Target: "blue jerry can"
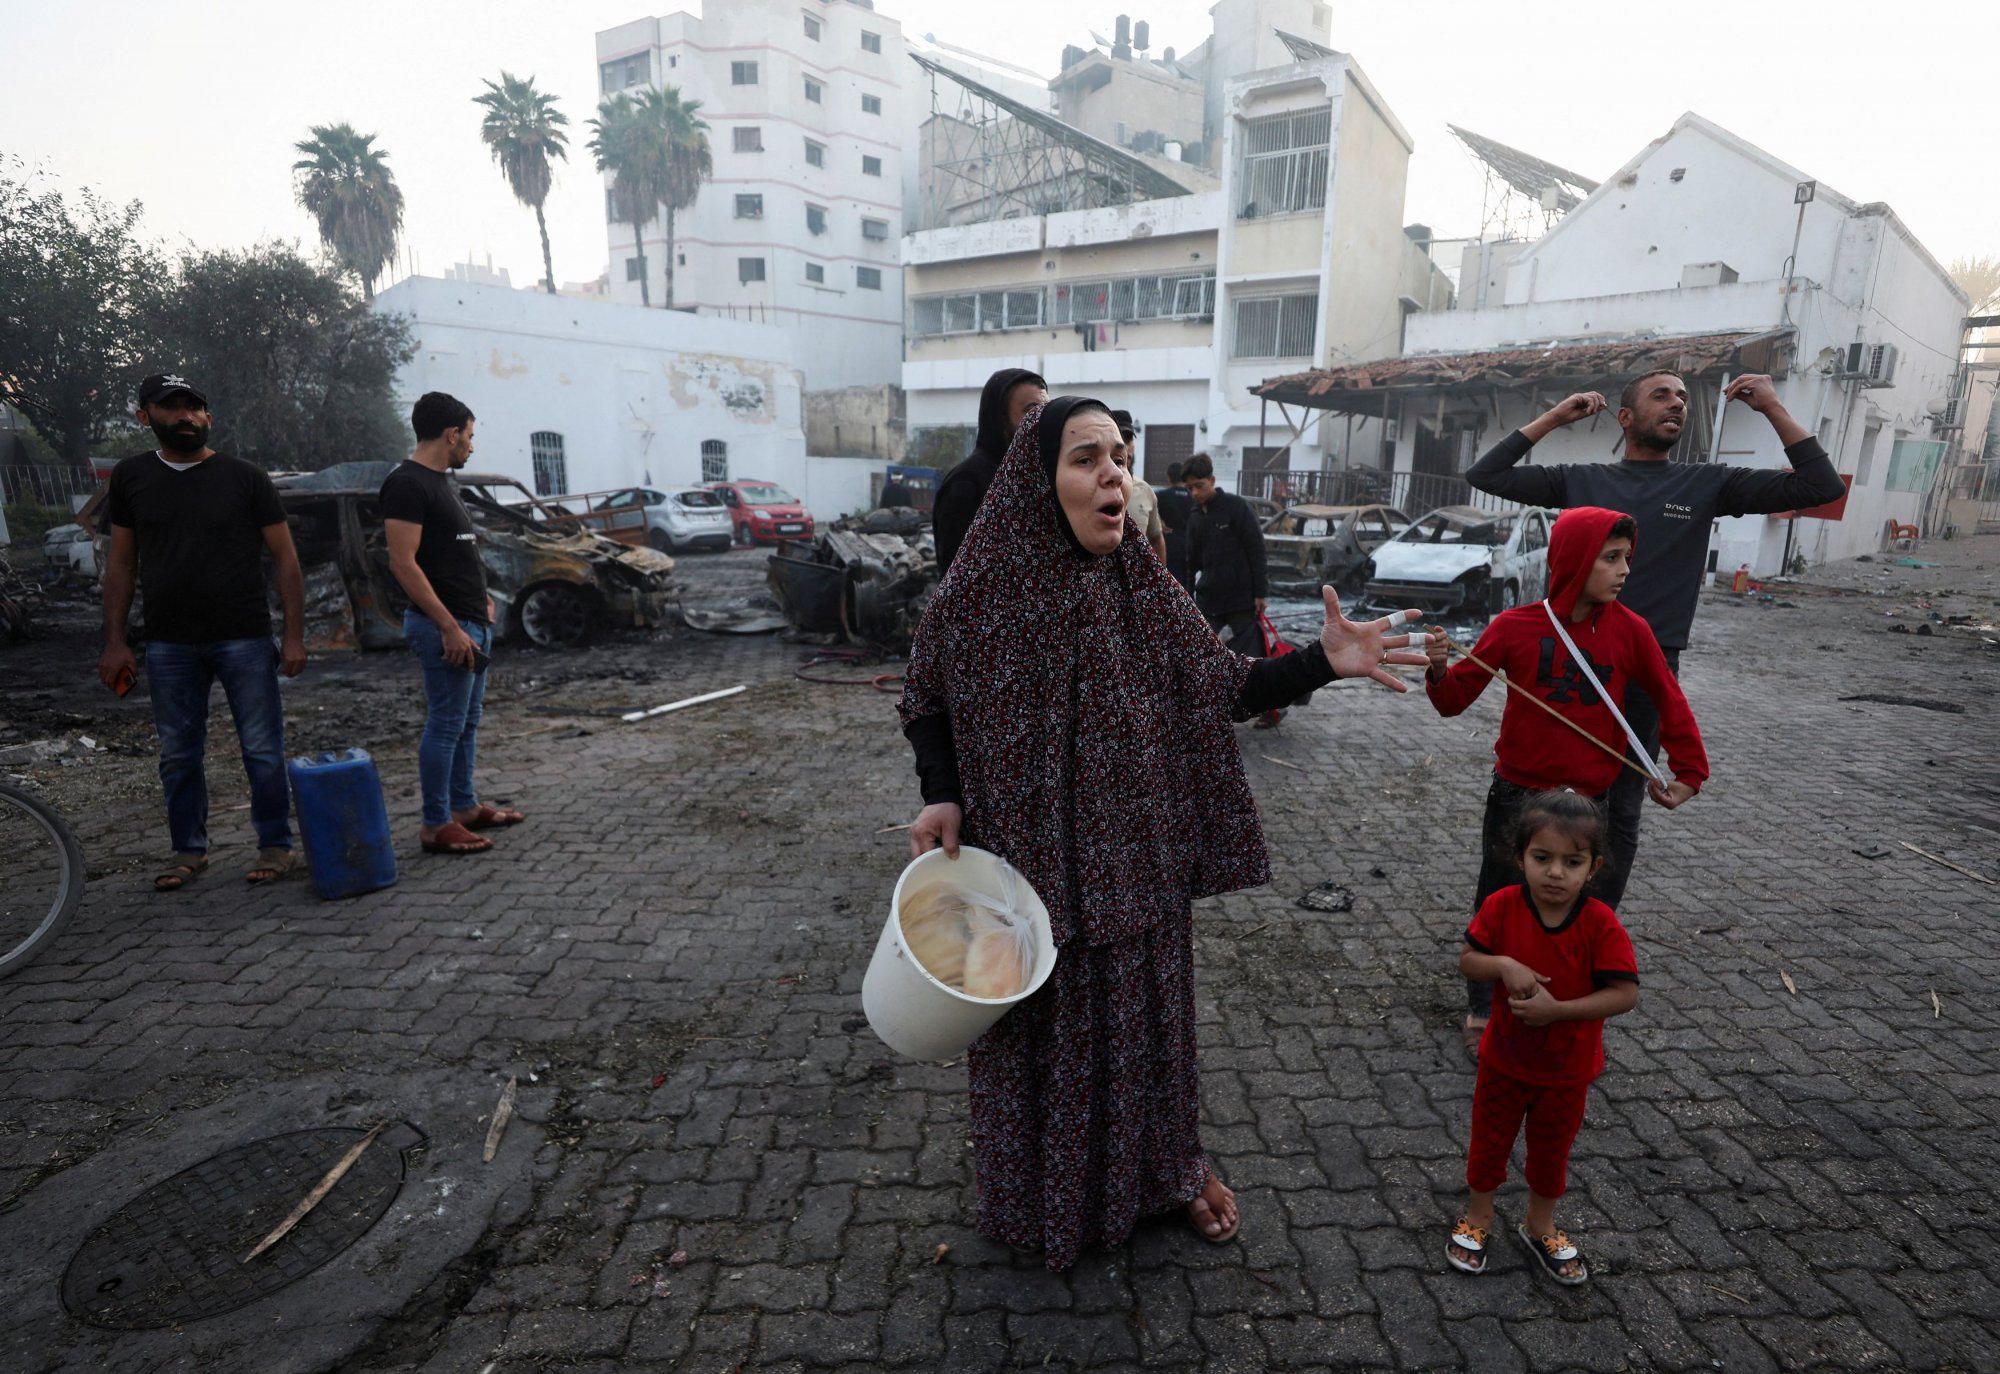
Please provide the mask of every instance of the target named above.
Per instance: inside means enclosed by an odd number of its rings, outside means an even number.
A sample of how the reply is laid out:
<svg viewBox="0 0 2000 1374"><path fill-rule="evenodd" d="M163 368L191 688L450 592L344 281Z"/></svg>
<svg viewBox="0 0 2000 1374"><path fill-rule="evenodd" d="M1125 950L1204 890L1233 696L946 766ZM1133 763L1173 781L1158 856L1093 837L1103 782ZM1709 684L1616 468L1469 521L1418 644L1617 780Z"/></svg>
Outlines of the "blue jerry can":
<svg viewBox="0 0 2000 1374"><path fill-rule="evenodd" d="M296 801L297 818L307 860L318 894L325 899L346 898L390 886L397 880L397 867L379 775L371 754L359 748L291 758L287 770Z"/></svg>

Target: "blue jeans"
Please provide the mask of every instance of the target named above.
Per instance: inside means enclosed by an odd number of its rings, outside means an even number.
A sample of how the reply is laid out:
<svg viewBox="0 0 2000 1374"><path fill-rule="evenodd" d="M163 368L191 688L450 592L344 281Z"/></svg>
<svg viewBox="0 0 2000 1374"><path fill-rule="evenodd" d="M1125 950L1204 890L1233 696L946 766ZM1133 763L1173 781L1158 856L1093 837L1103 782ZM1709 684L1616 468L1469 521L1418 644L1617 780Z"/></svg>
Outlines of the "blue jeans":
<svg viewBox="0 0 2000 1374"><path fill-rule="evenodd" d="M251 790L252 820L260 848L291 848L290 797L285 768L282 706L277 673L278 651L269 637L197 643L149 643L145 662L155 722L161 748L159 771L166 802L172 847L177 853L207 853L208 795L204 765L211 687L220 679L232 713Z"/></svg>
<svg viewBox="0 0 2000 1374"><path fill-rule="evenodd" d="M429 618L413 610L405 610L404 627L407 642L422 666L427 698L427 717L418 752L423 826L439 827L451 822L453 812L472 809L479 804L473 783L477 730L482 716L486 674L444 662L442 632ZM494 636L491 624L461 619L457 623L481 652L490 652Z"/></svg>

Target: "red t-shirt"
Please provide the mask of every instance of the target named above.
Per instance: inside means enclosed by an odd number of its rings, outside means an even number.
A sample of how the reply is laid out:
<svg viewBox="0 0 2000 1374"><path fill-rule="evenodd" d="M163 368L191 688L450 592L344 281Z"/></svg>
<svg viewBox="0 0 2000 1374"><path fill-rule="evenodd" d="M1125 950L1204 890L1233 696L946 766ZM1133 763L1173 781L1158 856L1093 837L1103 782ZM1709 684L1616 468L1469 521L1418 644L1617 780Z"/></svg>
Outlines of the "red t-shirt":
<svg viewBox="0 0 2000 1374"><path fill-rule="evenodd" d="M1510 957L1549 979L1549 995L1562 1002L1580 998L1615 980L1639 981L1634 948L1613 910L1597 899L1584 895L1558 928L1544 926L1523 883L1494 892L1482 906L1465 934L1466 943L1479 953ZM1504 984L1496 984L1492 1013L1480 1047L1480 1060L1523 1082L1545 1087L1590 1082L1604 1070L1602 1020L1558 1021L1542 1027L1531 1027L1512 1014Z"/></svg>

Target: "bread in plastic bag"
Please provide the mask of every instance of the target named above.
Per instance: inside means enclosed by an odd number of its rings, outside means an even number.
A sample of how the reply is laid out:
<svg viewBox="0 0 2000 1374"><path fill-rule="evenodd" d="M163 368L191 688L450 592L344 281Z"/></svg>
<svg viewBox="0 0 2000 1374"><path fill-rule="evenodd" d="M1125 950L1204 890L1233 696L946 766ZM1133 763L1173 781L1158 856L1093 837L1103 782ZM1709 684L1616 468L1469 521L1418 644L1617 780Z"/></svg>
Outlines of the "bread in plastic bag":
<svg viewBox="0 0 2000 1374"><path fill-rule="evenodd" d="M1037 957L1036 938L1031 918L1015 909L1013 876L1009 869L1002 898L938 884L906 898L899 917L905 947L927 972L946 986L972 997L999 999L1017 996L1032 982Z"/></svg>

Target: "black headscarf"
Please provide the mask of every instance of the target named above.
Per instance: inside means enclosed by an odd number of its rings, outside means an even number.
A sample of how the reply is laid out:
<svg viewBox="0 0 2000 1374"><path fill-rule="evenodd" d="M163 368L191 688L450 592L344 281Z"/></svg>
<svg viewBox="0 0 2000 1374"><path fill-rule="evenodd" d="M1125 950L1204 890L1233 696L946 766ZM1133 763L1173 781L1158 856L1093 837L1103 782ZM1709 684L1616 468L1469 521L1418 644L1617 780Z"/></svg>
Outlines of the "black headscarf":
<svg viewBox="0 0 2000 1374"><path fill-rule="evenodd" d="M1250 661L1227 650L1129 522L1119 548L1101 557L1081 552L1057 498L1053 478L1063 427L1083 401L1061 396L1029 412L952 568L928 604L906 667L903 724L941 712L948 714L963 796L964 839L1006 857L1029 880L1050 910L1055 939L1095 945L1122 939L1166 919L1185 919L1189 899L1261 884L1270 878L1262 837L1229 715L1250 671Z"/></svg>
<svg viewBox="0 0 2000 1374"><path fill-rule="evenodd" d="M972 451L941 479L934 496L936 544L941 570L949 566L1015 435L1008 423L1009 399L1014 388L1026 382L1047 388L1043 377L1027 369L1009 368L995 371L984 384L979 405L975 441Z"/></svg>

